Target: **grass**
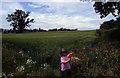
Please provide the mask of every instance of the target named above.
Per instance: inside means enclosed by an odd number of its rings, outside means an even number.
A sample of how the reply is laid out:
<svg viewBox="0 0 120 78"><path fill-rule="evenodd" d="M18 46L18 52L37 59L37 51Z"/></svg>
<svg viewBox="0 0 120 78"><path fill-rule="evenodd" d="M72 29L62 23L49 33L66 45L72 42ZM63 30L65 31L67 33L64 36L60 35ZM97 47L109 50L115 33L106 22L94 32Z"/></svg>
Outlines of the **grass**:
<svg viewBox="0 0 120 78"><path fill-rule="evenodd" d="M44 77L53 76L60 76L60 65L59 48L66 48L70 51L69 52L73 50L74 49L80 49L83 47L90 49L92 44L96 38L95 35L96 30L92 30L88 31L60 31L42 32L29 33L15 34L3 34L2 36L3 42L2 40L3 46L3 63L4 67L3 68L3 72L13 72L14 74L14 76L25 76L28 74L32 76L46 76ZM112 76L115 75L114 72L116 68L119 73L118 68L119 67L117 64L119 55L115 55L119 52L111 47L111 50L108 50L108 48L102 49L97 46L95 47L97 51L96 54L93 54L93 57L95 57L94 62L89 64L90 63L86 62L79 66L82 66L82 68L78 67L79 68L74 71L80 71L79 69L83 69L81 70L85 72L83 73L82 74L82 76L101 76L99 75L105 76L109 76L110 73L112 73ZM18 66L18 70L21 66L24 66L25 68L24 73L22 70L21 72L16 69ZM32 62L28 64L26 64L26 62L28 59L32 59ZM9 70L8 71L9 66L13 66L13 69ZM108 63L109 59L113 59L114 60ZM87 50L86 54L87 52L89 55L90 50ZM111 55L113 55L118 58L116 58L116 59ZM8 56L10 61L8 64ZM76 73L80 75L81 73L78 72ZM14 60L17 62L13 63L13 61ZM104 43L102 46L104 47ZM115 50L116 52L116 53L114 52ZM118 75L117 72L116 75ZM114 63L115 65L112 64ZM15 71L10 71L13 70ZM88 54L87 56L89 56ZM74 73L76 72L72 72Z"/></svg>
<svg viewBox="0 0 120 78"><path fill-rule="evenodd" d="M42 32L32 33L16 34L3 34L3 43L7 42L10 43L8 42L12 43L16 43L19 47L20 49L25 43L25 45L28 44L32 46L41 47L42 47L42 49L46 47L47 48L51 48L56 46L60 48L60 47L73 48L77 48L81 46L85 46L89 44L90 43L92 42L95 37L94 35L95 31L60 31L56 32Z"/></svg>

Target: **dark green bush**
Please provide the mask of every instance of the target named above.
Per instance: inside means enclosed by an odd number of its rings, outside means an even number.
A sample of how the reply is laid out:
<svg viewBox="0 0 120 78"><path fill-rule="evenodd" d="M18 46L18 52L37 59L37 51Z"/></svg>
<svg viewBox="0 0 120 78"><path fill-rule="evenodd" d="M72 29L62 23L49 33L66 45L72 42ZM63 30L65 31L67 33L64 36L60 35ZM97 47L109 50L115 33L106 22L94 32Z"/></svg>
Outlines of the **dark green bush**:
<svg viewBox="0 0 120 78"><path fill-rule="evenodd" d="M99 38L109 40L120 40L120 29L116 28L112 28L114 29L100 29L96 31L96 36Z"/></svg>

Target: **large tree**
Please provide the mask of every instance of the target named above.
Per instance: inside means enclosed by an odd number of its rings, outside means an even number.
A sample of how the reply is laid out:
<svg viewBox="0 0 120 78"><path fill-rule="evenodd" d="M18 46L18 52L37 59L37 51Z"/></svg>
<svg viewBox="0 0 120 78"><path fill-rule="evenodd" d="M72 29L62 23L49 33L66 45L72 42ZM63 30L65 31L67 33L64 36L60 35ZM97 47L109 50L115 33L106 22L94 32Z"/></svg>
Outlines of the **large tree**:
<svg viewBox="0 0 120 78"><path fill-rule="evenodd" d="M103 18L110 14L111 13L114 17L115 15L115 17L120 15L120 2L95 2L95 4L93 6L95 10L95 12L100 14L100 18Z"/></svg>
<svg viewBox="0 0 120 78"><path fill-rule="evenodd" d="M26 12L21 10L16 9L16 11L11 14L8 14L7 18L6 18L8 22L12 22L10 24L10 26L13 26L13 30L16 32L17 30L19 33L23 33L25 28L25 27L29 27L32 26L28 23L33 23L34 21L34 19L30 19L29 16L30 12Z"/></svg>
<svg viewBox="0 0 120 78"><path fill-rule="evenodd" d="M98 13L99 13L100 17L100 18L104 18L110 14L110 13L115 17L117 17L116 20L113 20L107 21L102 24L101 25L99 30L97 30L97 34L101 37L100 38L103 36L105 38L111 39L115 39L120 40L120 33L119 35L120 31L120 2L95 2L95 4L93 5L95 9L95 12Z"/></svg>

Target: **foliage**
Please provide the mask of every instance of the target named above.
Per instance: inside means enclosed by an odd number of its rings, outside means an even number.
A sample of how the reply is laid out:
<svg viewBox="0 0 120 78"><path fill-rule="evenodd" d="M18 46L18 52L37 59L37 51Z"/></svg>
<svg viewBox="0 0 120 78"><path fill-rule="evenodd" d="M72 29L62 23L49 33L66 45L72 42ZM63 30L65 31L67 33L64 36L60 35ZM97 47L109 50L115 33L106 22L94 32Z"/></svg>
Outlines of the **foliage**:
<svg viewBox="0 0 120 78"><path fill-rule="evenodd" d="M46 30L40 28L38 29L24 29L24 32L28 33L29 32L41 32L54 31L77 31L77 29L68 29L64 28L56 29L58 28L54 29L50 29ZM14 33L14 30L10 29L1 29L2 33Z"/></svg>
<svg viewBox="0 0 120 78"><path fill-rule="evenodd" d="M96 31L96 37L97 37L94 42L94 46L97 46L98 50L96 50L100 53L98 53L99 55L99 59L101 60L97 60L98 64L93 66L93 68L97 69L98 70L94 70L98 75L107 76L114 76L119 77L118 73L120 73L119 67L120 63L118 61L120 56L119 51L120 47L119 43L120 43L120 16L119 17L120 13L120 2L95 2L95 4L93 5L95 8L96 13L99 13L100 14L100 18L104 18L105 17L111 13L114 17L118 16L116 20L113 20L107 21L102 24L101 23L100 29Z"/></svg>
<svg viewBox="0 0 120 78"><path fill-rule="evenodd" d="M116 21L112 19L113 20L103 22L103 24L101 24L100 29L109 29L116 28L117 24L116 26Z"/></svg>
<svg viewBox="0 0 120 78"><path fill-rule="evenodd" d="M70 61L72 69L72 73L74 76L75 77L86 76L90 76L86 74L89 74L87 73L90 67L95 64L97 63L98 56L97 53L99 52L95 52L97 51L93 48L90 48L90 46L85 47L87 48L75 49L74 49L71 51L73 56L71 58L71 63ZM93 72L92 75L94 74Z"/></svg>
<svg viewBox="0 0 120 78"><path fill-rule="evenodd" d="M28 23L33 23L34 21L34 19L30 19L29 16L30 12L27 12L20 10L15 9L17 10L11 14L8 14L7 18L6 18L8 22L11 22L10 26L13 26L13 30L16 32L17 29L19 33L22 33L23 32L25 27L29 27L31 25Z"/></svg>
<svg viewBox="0 0 120 78"><path fill-rule="evenodd" d="M82 76L85 77L83 76L87 77L86 76L88 77L95 76L104 76L119 77L119 73L120 73L119 67L120 63L117 61L119 61L120 53L119 55L119 50L120 46L118 49L114 48L116 47L112 45L114 44L108 41L101 41L103 42L98 42L95 46L94 44L94 48L90 46L88 46L84 48L78 49L74 49L71 51L73 54L71 65L72 65L72 73L75 78L78 78Z"/></svg>
<svg viewBox="0 0 120 78"><path fill-rule="evenodd" d="M115 17L120 15L120 2L95 2L95 4L93 6L95 10L95 12L100 14L100 18L103 18L110 14L111 13L114 17L115 15Z"/></svg>
<svg viewBox="0 0 120 78"><path fill-rule="evenodd" d="M15 34L3 34L3 46L5 46L8 50L8 54L9 52L12 56L13 57L14 55L14 59L11 61L16 60L16 61L17 64L15 68L17 68L17 66L20 70L21 66L24 66L25 68L24 72L20 72L15 69L13 73L16 73L15 76L26 76L28 73L31 76L46 76L50 75L55 76L60 76L60 65L59 48L60 48L64 47L69 49L72 48L76 48L89 45L93 40L95 38L94 33L95 35L95 31L60 31L54 32L50 31L52 32L41 32L33 33ZM5 58L7 59L3 59L4 63L4 68L6 68L10 65L14 64L13 63L7 64L7 60L9 59ZM33 62L32 66L31 64L26 64L27 60L31 58ZM21 56L19 53L19 52L23 52L25 56L26 57ZM7 53L5 52L7 51L3 50L3 55ZM9 75L5 72L7 72L7 69L3 71L7 74L5 75ZM50 74L51 71L55 73L54 74ZM20 60L20 59L24 59L25 60ZM4 56L2 57L6 57L8 56ZM12 51L12 52L9 51L13 50ZM14 66L16 64L12 65ZM9 74L10 72L10 71L8 72ZM22 61L24 62L21 62Z"/></svg>
<svg viewBox="0 0 120 78"><path fill-rule="evenodd" d="M119 17L115 20L113 20L113 19L109 21L103 22L103 24L101 24L100 29L96 31L96 36L99 38L110 40L118 40L119 42L120 38L120 33L119 35L120 31L120 17Z"/></svg>
<svg viewBox="0 0 120 78"><path fill-rule="evenodd" d="M116 28L120 28L120 17L119 17L117 18L116 19L116 20L111 19L113 20L103 22L103 24L101 24L100 29L109 29Z"/></svg>
<svg viewBox="0 0 120 78"><path fill-rule="evenodd" d="M73 59L76 59L76 57L82 60L74 62L74 60L71 62L72 66L72 75L73 73L74 77L85 76L85 77L92 76L111 76L119 77L119 72L120 74L119 67L119 56L120 58L119 50L115 49L110 43L106 41L97 43L96 45L90 45L94 42L95 36L95 31L59 31L57 32L40 32L34 33L14 34L3 34L3 47L4 45L3 53L2 53L4 58L6 58L6 59L3 59L4 67L5 68L7 68L12 65L16 65L14 72L12 72L13 70L14 69L8 70L10 69L6 69L2 72L7 74L8 76L10 72L15 73L12 75L18 77L20 77L21 75L22 78L27 76L28 77L54 77L52 76L57 77L61 76L60 71L60 65L59 48L66 48L70 51L68 52L76 52L76 54ZM11 61L11 60L11 59L7 59L7 57L12 58L14 55L14 59L13 58L12 61L14 60L16 60L16 64L12 63L8 63L7 61ZM28 59L33 61L26 62L28 61ZM79 57L80 54L83 57ZM6 48L8 50L5 50L5 46ZM95 52L90 52L93 50ZM10 54L12 56L10 57L9 56ZM22 52L22 56L21 54ZM18 70L19 68L19 72ZM21 68L21 72L20 70Z"/></svg>
<svg viewBox="0 0 120 78"><path fill-rule="evenodd" d="M120 41L120 36L119 32L120 34L120 29L112 28L114 29L108 29L110 30L104 29L100 29L96 31L96 35L98 38L98 39L112 41L116 41L114 40Z"/></svg>
<svg viewBox="0 0 120 78"><path fill-rule="evenodd" d="M93 5L97 14L98 12L100 14L100 18L104 18L105 17L111 13L112 13L112 15L116 17L117 16L119 16L115 19L117 20L113 20L107 21L102 24L101 25L99 30L97 30L96 35L98 38L110 40L120 40L120 33L119 35L120 31L120 15L119 17L120 13L120 2L95 2L95 4Z"/></svg>

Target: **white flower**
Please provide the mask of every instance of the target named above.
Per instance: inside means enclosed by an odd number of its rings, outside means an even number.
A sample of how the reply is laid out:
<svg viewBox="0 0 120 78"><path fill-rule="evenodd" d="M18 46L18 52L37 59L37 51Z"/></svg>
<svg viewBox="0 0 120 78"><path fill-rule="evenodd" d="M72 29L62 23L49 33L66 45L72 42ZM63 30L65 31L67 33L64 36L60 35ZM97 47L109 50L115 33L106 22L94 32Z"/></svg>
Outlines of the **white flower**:
<svg viewBox="0 0 120 78"><path fill-rule="evenodd" d="M25 70L25 67L24 66L21 66L16 68L17 70L17 71L21 72Z"/></svg>

